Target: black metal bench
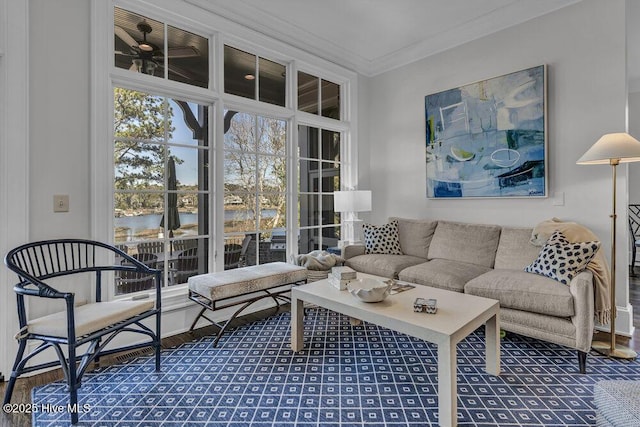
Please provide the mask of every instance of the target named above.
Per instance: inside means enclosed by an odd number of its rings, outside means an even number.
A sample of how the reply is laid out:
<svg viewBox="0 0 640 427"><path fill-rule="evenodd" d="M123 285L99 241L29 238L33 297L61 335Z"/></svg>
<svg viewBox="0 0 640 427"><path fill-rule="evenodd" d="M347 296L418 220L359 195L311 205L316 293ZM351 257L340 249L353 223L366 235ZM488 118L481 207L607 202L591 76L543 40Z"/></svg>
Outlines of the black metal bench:
<svg viewBox="0 0 640 427"><path fill-rule="evenodd" d="M188 279L189 291L189 298L203 307L191 325L190 332L194 329L199 319L203 318L220 328L213 344L215 346L231 322L250 305L264 298L272 298L279 307L280 301L289 302L289 298L283 294L290 291L292 285L299 283L305 283L307 279L307 272L306 268L282 262L270 263L193 276ZM223 325L204 315L206 310L219 310L237 305L241 305Z"/></svg>

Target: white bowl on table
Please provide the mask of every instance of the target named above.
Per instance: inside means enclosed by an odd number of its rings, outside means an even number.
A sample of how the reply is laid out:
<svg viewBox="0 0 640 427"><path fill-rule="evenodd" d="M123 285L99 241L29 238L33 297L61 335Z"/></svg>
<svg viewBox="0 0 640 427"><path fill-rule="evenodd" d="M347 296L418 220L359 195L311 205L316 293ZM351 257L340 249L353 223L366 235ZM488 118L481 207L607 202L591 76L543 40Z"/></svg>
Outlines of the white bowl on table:
<svg viewBox="0 0 640 427"><path fill-rule="evenodd" d="M386 283L378 279L364 277L352 281L348 283L347 288L351 294L364 302L381 302L389 295L392 285L391 283Z"/></svg>

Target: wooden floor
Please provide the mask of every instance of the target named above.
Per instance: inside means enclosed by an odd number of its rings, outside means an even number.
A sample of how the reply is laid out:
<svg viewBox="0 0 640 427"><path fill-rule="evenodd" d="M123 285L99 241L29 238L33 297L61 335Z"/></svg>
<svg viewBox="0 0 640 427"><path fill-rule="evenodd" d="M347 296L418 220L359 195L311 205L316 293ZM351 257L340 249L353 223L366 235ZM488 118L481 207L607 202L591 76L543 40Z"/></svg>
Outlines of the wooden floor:
<svg viewBox="0 0 640 427"><path fill-rule="evenodd" d="M31 403L31 398L30 394L33 387L43 385L63 378L61 370L55 370L31 377L19 379L16 383L11 403ZM632 278L630 284L630 301L634 308L634 317L635 335L630 339L622 338L617 341L628 346L640 354L640 266L638 272L638 277ZM185 333L165 338L162 342L164 348L170 348L216 332L216 327L211 326L196 330L191 334ZM0 426L22 427L31 426L31 416L24 414L7 414L3 412L0 419ZM237 326L255 321L261 318L274 314L275 310L271 309L237 318L234 324ZM121 362L127 355L114 355L100 361L103 366ZM608 340L608 334L596 333L593 339ZM0 395L4 396L6 383L0 383ZM289 310L286 306L282 310Z"/></svg>

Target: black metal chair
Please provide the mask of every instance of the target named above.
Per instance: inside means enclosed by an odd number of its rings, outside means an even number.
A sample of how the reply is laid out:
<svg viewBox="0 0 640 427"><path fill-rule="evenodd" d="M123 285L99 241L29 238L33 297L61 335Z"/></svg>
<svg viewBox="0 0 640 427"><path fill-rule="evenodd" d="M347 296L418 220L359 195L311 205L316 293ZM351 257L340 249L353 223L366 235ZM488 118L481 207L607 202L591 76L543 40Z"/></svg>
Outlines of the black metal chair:
<svg viewBox="0 0 640 427"><path fill-rule="evenodd" d="M76 239L63 239L36 242L23 245L12 250L5 256L5 263L9 269L17 274L19 281L14 287L17 298L17 308L20 330L16 335L19 347L4 397L4 405L10 402L16 379L23 374L60 365L69 389L69 408L78 408L78 390L81 386L82 377L92 362L99 362L99 358L114 353L152 346L155 350L155 370L160 371L161 271L149 267L115 247L100 242ZM156 285L155 300L117 301L102 302L103 273L108 271L129 272L154 276ZM67 309L41 318L28 319L24 297L29 297L64 300ZM74 285L84 281L86 285L95 289L95 301L76 306L75 293L70 290L59 291L52 286L52 281L60 285L65 276ZM121 332L139 333L148 336L149 340L137 344L105 350L106 346ZM27 362L50 347L54 349L58 360L26 367ZM124 260L127 265L103 265L98 263L98 259L109 259L109 253ZM26 344L32 340L42 342L25 357ZM155 331L143 324L142 320L155 316ZM78 412L71 409L71 420L74 425L78 422ZM67 357L63 351L63 345L67 350ZM87 346L83 351L80 346Z"/></svg>
<svg viewBox="0 0 640 427"><path fill-rule="evenodd" d="M629 204L628 209L628 214L629 230L630 234L629 238L631 243L632 257L630 268L630 275L635 277L635 268L636 256L637 248L640 247L640 204Z"/></svg>

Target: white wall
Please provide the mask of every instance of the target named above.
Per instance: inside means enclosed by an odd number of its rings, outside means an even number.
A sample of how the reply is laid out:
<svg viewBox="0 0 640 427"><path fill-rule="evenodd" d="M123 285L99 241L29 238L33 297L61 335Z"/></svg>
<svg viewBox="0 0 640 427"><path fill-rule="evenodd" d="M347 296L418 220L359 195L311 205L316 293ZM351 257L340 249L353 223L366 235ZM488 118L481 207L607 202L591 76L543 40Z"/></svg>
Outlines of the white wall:
<svg viewBox="0 0 640 427"><path fill-rule="evenodd" d="M90 2L74 0L61 0L53 2L45 0L30 0L30 7L30 129L30 162L31 178L29 191L30 205L31 240L67 237L90 237L89 187L90 183L89 164L89 128ZM66 194L70 196L70 211L66 213L53 213L53 194Z"/></svg>
<svg viewBox="0 0 640 427"><path fill-rule="evenodd" d="M625 0L606 1L585 0L575 5L375 77L368 80L370 167L373 201L372 221L382 223L391 215L420 218L424 217L519 226L533 226L540 221L553 217L580 222L591 228L602 239L604 251L610 251L611 171L610 166L578 166L575 161L604 133L626 131ZM425 133L424 99L426 95L483 79L494 77L541 64L548 64L549 180L549 199L432 200L426 198ZM618 265L626 265L626 217L617 228ZM626 268L618 270L618 306L628 306ZM619 173L618 194L627 195L625 173ZM618 329L628 333L631 323L620 312ZM564 194L564 206L554 206L554 196ZM619 197L618 211L624 211L627 197Z"/></svg>
<svg viewBox="0 0 640 427"><path fill-rule="evenodd" d="M28 49L28 6L26 2L0 0L0 201L0 254L4 254L17 245L25 242L28 238L28 221L26 217L28 210L28 143L29 139L28 116L28 80L25 70L29 69L28 57L24 54ZM0 321L3 325L0 329L0 371L7 378L11 370L12 363L17 346L13 336L18 329L18 322L15 314L15 295L10 284L15 280L15 276L0 262Z"/></svg>

